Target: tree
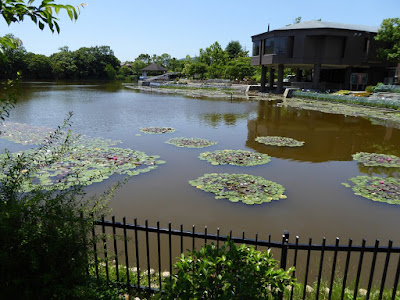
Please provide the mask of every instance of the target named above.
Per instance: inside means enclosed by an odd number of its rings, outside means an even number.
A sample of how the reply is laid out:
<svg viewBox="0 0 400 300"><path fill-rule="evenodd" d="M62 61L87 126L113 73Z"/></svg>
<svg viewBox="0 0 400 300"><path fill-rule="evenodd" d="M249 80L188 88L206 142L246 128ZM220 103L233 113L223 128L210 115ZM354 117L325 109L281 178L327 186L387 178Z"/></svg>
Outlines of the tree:
<svg viewBox="0 0 400 300"><path fill-rule="evenodd" d="M227 52L230 59L236 58L240 56L244 56L244 54L245 54L241 45L239 41L230 41L226 47L225 50Z"/></svg>
<svg viewBox="0 0 400 300"><path fill-rule="evenodd" d="M228 77L231 79L237 79L241 80L245 78L250 78L254 75L255 71L255 67L251 65L251 58L249 57L238 57L238 58L230 62L229 63L226 69L226 77Z"/></svg>
<svg viewBox="0 0 400 300"><path fill-rule="evenodd" d="M295 19L293 23L293 24L297 24L301 22L302 17L300 16L296 18Z"/></svg>
<svg viewBox="0 0 400 300"><path fill-rule="evenodd" d="M0 50L3 59L0 59L0 68L1 72L0 74L0 78L4 79L11 78L15 78L18 71L25 71L25 64L24 57L26 53L25 49L20 42L13 47L9 47L8 45L4 45L0 44ZM20 41L15 37L11 34L8 34L4 37L8 40Z"/></svg>
<svg viewBox="0 0 400 300"><path fill-rule="evenodd" d="M375 40L379 41L380 43L378 50L378 56L382 59L394 62L400 62L400 18L389 18L383 20L381 25L376 36L375 35Z"/></svg>
<svg viewBox="0 0 400 300"><path fill-rule="evenodd" d="M44 55L37 54L31 53L27 53L24 58L24 59L26 70L24 74L24 77L32 78L37 79L51 79L53 78L52 74L52 70L50 58Z"/></svg>

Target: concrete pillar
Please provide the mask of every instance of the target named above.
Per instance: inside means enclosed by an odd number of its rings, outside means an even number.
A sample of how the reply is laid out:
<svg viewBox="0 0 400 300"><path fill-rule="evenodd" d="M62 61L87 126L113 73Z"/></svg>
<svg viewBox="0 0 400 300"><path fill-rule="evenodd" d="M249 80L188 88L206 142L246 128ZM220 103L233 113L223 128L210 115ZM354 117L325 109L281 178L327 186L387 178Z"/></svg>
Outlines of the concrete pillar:
<svg viewBox="0 0 400 300"><path fill-rule="evenodd" d="M300 82L302 79L302 70L299 68L297 68L296 71L296 82Z"/></svg>
<svg viewBox="0 0 400 300"><path fill-rule="evenodd" d="M274 82L275 70L271 67L269 70L269 88L272 89L273 89Z"/></svg>
<svg viewBox="0 0 400 300"><path fill-rule="evenodd" d="M349 90L350 90L351 86L350 88L350 79L352 71L352 69L353 68L350 67L346 68L345 73L344 89Z"/></svg>
<svg viewBox="0 0 400 300"><path fill-rule="evenodd" d="M260 92L265 92L266 77L267 73L267 68L263 65L262 64L261 75L261 83Z"/></svg>
<svg viewBox="0 0 400 300"><path fill-rule="evenodd" d="M277 93L280 94L283 92L283 80L284 70L284 66L283 64L279 64L278 67L278 74L277 89Z"/></svg>
<svg viewBox="0 0 400 300"><path fill-rule="evenodd" d="M314 89L318 89L318 86L320 81L321 65L322 64L314 64L313 80L312 87Z"/></svg>

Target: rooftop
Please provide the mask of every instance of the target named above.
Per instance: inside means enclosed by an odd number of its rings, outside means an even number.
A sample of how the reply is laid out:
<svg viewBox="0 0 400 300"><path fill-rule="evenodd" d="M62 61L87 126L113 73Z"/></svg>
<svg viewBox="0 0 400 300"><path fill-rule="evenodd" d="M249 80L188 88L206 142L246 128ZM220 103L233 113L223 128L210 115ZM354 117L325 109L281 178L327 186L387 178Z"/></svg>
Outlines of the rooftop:
<svg viewBox="0 0 400 300"><path fill-rule="evenodd" d="M167 71L167 69L163 67L153 63L146 67L141 70L143 71Z"/></svg>
<svg viewBox="0 0 400 300"><path fill-rule="evenodd" d="M370 32L377 33L379 28L380 27L373 26L361 25L347 24L331 22L312 20L290 25L281 28L275 29L278 30L285 30L308 29L320 29L324 28L337 29L341 29L359 31Z"/></svg>

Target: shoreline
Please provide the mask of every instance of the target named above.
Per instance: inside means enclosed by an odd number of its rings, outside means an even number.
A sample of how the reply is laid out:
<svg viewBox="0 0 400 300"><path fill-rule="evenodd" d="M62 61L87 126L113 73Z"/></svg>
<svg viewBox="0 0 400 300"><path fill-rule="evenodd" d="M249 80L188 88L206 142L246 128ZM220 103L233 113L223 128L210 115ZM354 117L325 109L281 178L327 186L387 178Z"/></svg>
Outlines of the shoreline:
<svg viewBox="0 0 400 300"><path fill-rule="evenodd" d="M324 113L341 114L347 116L362 117L370 119L373 123L386 126L388 125L400 129L400 111L391 109L372 107L354 104L348 104L325 101L309 99L295 98L285 98L281 95L251 91L247 92L242 90L228 89L211 89L191 87L179 88L171 88L149 87L125 85L125 88L147 93L153 93L179 95L195 98L214 98L231 100L264 101L283 101L277 105L310 110L319 111Z"/></svg>

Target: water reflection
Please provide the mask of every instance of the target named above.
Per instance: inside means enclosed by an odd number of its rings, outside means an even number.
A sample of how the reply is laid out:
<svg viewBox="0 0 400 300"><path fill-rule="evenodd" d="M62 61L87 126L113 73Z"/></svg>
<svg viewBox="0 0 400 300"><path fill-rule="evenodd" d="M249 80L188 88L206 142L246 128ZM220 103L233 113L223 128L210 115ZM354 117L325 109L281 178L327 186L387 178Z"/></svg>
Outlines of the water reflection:
<svg viewBox="0 0 400 300"><path fill-rule="evenodd" d="M248 121L248 137L245 145L262 153L267 153L273 157L312 162L339 161L347 161L352 160L352 154L359 152L376 152L395 155L400 155L400 130L396 128L373 125L369 120L342 115L324 113L315 111L301 110L289 107L278 107L275 102L260 102L258 107L257 118ZM264 145L254 141L257 136L285 136L306 142L303 147L296 148L276 147Z"/></svg>
<svg viewBox="0 0 400 300"><path fill-rule="evenodd" d="M203 114L199 115L199 118L214 128L216 128L223 124L227 126L235 126L238 119L247 119L248 115L247 113L243 114L227 113L205 113L207 114Z"/></svg>

